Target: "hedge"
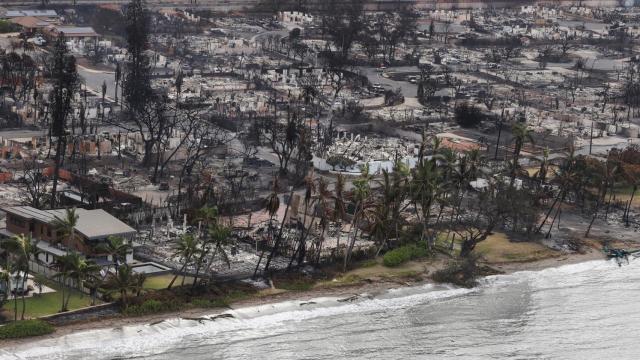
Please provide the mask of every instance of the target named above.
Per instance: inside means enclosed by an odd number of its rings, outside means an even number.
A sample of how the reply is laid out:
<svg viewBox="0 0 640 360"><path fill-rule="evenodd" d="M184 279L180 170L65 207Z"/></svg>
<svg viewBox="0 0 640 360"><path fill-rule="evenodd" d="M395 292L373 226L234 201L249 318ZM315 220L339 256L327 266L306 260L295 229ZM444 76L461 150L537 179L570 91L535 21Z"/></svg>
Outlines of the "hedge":
<svg viewBox="0 0 640 360"><path fill-rule="evenodd" d="M145 301L138 305L132 305L123 310L123 314L130 316L140 316L164 312L175 311L187 306L175 300L171 299L167 301L163 301L152 299Z"/></svg>
<svg viewBox="0 0 640 360"><path fill-rule="evenodd" d="M26 320L13 322L3 326L0 326L0 339L8 339L21 338L44 335L54 332L55 328L50 324L42 320L34 319L32 320Z"/></svg>
<svg viewBox="0 0 640 360"><path fill-rule="evenodd" d="M407 245L397 248L386 253L383 258L383 264L388 267L396 267L404 263L413 259L420 258L428 256L428 252L426 248L426 243L422 242L422 243Z"/></svg>

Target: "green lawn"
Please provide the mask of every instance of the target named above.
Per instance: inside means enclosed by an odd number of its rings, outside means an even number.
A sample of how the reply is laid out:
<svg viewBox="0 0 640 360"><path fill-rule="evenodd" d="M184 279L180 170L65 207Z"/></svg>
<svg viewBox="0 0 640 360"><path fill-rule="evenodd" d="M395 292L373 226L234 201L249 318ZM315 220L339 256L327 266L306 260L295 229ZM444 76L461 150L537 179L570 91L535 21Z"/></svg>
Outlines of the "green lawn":
<svg viewBox="0 0 640 360"><path fill-rule="evenodd" d="M48 293L31 297L25 299L26 307L25 317L32 318L58 313L61 307L62 300L61 298L62 294L59 290L59 286L53 286L57 291L52 293ZM88 294L83 294L77 291L72 291L68 306L69 310L73 310L89 306L91 305L91 298ZM15 301L12 299L3 306L5 316L9 319L13 318L14 308ZM18 297L18 317L20 317L22 309L22 299Z"/></svg>
<svg viewBox="0 0 640 360"><path fill-rule="evenodd" d="M489 263L525 262L535 261L548 258L559 256L560 253L538 243L532 242L511 242L505 233L495 232L482 242L477 245L476 250Z"/></svg>
<svg viewBox="0 0 640 360"><path fill-rule="evenodd" d="M146 289L155 290L168 288L167 287L175 275L172 274L164 274L166 275L150 276L145 280L144 287ZM173 287L179 287L182 282L182 276L178 276L178 277L174 283ZM193 281L193 277L186 277L185 281L185 285L189 284L190 285Z"/></svg>

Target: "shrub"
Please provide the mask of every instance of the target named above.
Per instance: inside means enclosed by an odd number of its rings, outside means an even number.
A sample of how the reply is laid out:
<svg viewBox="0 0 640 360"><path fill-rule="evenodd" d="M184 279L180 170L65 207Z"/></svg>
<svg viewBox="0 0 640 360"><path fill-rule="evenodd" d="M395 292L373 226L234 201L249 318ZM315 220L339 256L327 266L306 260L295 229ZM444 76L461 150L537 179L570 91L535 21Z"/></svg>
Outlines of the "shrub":
<svg viewBox="0 0 640 360"><path fill-rule="evenodd" d="M419 242L421 243L415 244L407 245L397 248L386 253L383 258L383 262L385 266L390 267L396 267L404 263L413 259L422 258L428 256L429 254L426 248L426 244L423 242Z"/></svg>
<svg viewBox="0 0 640 360"><path fill-rule="evenodd" d="M52 325L44 321L36 319L31 320L26 320L14 322L8 324L0 327L0 339L4 339L23 338L27 337L44 335L52 333L55 329Z"/></svg>
<svg viewBox="0 0 640 360"><path fill-rule="evenodd" d="M252 296L255 292L256 291L250 291L238 289L236 290L232 290L227 293L224 298L223 301L228 304L239 301L244 300Z"/></svg>
<svg viewBox="0 0 640 360"><path fill-rule="evenodd" d="M411 260L411 251L408 246L404 246L399 248L392 250L386 253L383 258L383 262L385 266L390 267L395 267L400 265L410 260Z"/></svg>
<svg viewBox="0 0 640 360"><path fill-rule="evenodd" d="M481 269L478 268L477 263L477 259L473 256L457 261L450 261L445 268L437 271L433 274L432 279L437 282L448 283L464 287L472 287L476 285L476 278L480 275Z"/></svg>
<svg viewBox="0 0 640 360"><path fill-rule="evenodd" d="M201 308L216 308L227 307L228 303L223 299L205 299L200 298L196 299L193 299L191 303L193 306Z"/></svg>
<svg viewBox="0 0 640 360"><path fill-rule="evenodd" d="M374 259L369 259L362 261L359 264L358 262L358 267L362 268L366 268L375 266L379 263Z"/></svg>
<svg viewBox="0 0 640 360"><path fill-rule="evenodd" d="M143 303L136 305L132 305L127 308L123 310L123 314L130 316L141 316L145 315L178 310L185 306L179 302L175 300L162 301L153 299L151 299L143 302Z"/></svg>
<svg viewBox="0 0 640 360"><path fill-rule="evenodd" d="M20 27L16 24L10 22L6 20L0 20L0 33L20 32Z"/></svg>
<svg viewBox="0 0 640 360"><path fill-rule="evenodd" d="M305 291L309 290L313 287L315 283L312 279L300 278L295 278L291 279L287 279L275 282L276 288L292 291Z"/></svg>

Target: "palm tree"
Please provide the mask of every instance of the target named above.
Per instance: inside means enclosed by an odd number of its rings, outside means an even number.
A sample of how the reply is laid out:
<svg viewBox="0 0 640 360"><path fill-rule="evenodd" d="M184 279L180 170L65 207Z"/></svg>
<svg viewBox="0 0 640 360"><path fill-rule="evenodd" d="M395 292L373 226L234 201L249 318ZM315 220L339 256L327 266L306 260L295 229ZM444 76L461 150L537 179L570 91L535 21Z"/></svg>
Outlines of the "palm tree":
<svg viewBox="0 0 640 360"><path fill-rule="evenodd" d="M114 264L116 268L116 272L121 264L126 262L126 257L132 248L132 245L128 241L123 238L119 236L109 236L106 242L98 244L96 247L96 251L106 254L111 257Z"/></svg>
<svg viewBox="0 0 640 360"><path fill-rule="evenodd" d="M194 221L198 222L205 226L205 230L209 226L218 222L218 209L214 206L204 206L197 210L196 215Z"/></svg>
<svg viewBox="0 0 640 360"><path fill-rule="evenodd" d="M229 269L231 264L231 263L226 247L232 245L231 229L217 222L216 222L208 226L207 235L207 241L202 246L203 250L201 250L202 254L210 253L208 264L209 264L206 269L205 274L209 274L212 266L217 255L219 255L226 264ZM196 271L192 286L195 287L199 274L201 266L201 261L199 260L196 266Z"/></svg>
<svg viewBox="0 0 640 360"><path fill-rule="evenodd" d="M76 286L81 292L88 283L91 290L92 302L95 302L95 291L98 286L100 277L99 274L101 267L94 262L87 259L74 252L70 257L70 265L69 277L74 280ZM69 302L71 293L69 292L67 298L65 307L68 308L68 302Z"/></svg>
<svg viewBox="0 0 640 360"><path fill-rule="evenodd" d="M18 234L20 235L15 235L3 243L4 248L14 255L15 259L14 268L17 275L23 274L20 279L22 283L21 289L26 289L26 283L28 278L29 266L33 258L37 257L39 250L36 245L32 240L30 235ZM24 320L25 308L26 308L25 291L22 291L22 310L21 319ZM17 294L15 294L16 305L15 312L15 316L17 321Z"/></svg>
<svg viewBox="0 0 640 360"><path fill-rule="evenodd" d="M558 168L553 170L554 174L553 182L559 185L560 190L546 214L542 222L537 228L536 233L539 233L557 204L558 204L558 209L547 234L549 235L555 221L555 219L559 213L559 209L569 192L575 185L577 182L578 173L576 171L576 165L575 148L570 147L569 151L564 158ZM542 179L540 175L538 173L538 178ZM539 173L542 172L540 169Z"/></svg>
<svg viewBox="0 0 640 360"><path fill-rule="evenodd" d="M541 158L539 159L540 165L539 169L534 176L538 181L539 186L540 186L546 181L549 167L549 156L550 152L548 147L547 147L543 150L543 154Z"/></svg>
<svg viewBox="0 0 640 360"><path fill-rule="evenodd" d="M66 289L68 285L68 280L71 269L70 253L57 257L53 263L53 266L57 269L58 273L53 276L59 279L62 285L61 290L61 307L60 312L64 312L68 310L66 307Z"/></svg>
<svg viewBox="0 0 640 360"><path fill-rule="evenodd" d="M0 293L0 305L4 305L7 300L9 299L10 277L10 273L8 270L4 269L0 269L0 288L4 288L4 293Z"/></svg>
<svg viewBox="0 0 640 360"><path fill-rule="evenodd" d="M277 192L278 190L278 181L277 177L275 177L272 191L266 199L265 204L266 209L269 215L268 235L271 240L273 237L273 220L276 215L278 210L280 206L280 200ZM264 249L259 258L254 271L254 278L256 275L258 270L264 254Z"/></svg>
<svg viewBox="0 0 640 360"><path fill-rule="evenodd" d="M54 227L57 235L56 238L59 236L66 240L68 248L71 247L76 237L75 233L75 229L78 223L78 219L79 217L76 213L76 208L65 209L65 216L63 217L54 216L54 220L52 224Z"/></svg>
<svg viewBox="0 0 640 360"><path fill-rule="evenodd" d="M386 245L391 228L395 230L395 238L399 239L400 214L405 207L404 203L407 193L408 187L408 170L406 166L397 160L392 175L386 170L382 171L383 175L382 180L378 183L383 195L378 199L377 204L366 210L364 217L371 226L371 232L374 237L378 239L379 246L376 255L379 255Z"/></svg>
<svg viewBox="0 0 640 360"><path fill-rule="evenodd" d="M144 281L144 277L138 274L135 274L130 266L126 264L120 266L118 273L107 280L104 285L106 292L110 294L116 292L120 294L120 299L125 310L128 306L128 300L129 294L138 294L142 287Z"/></svg>
<svg viewBox="0 0 640 360"><path fill-rule="evenodd" d="M532 130L528 129L527 125L523 123L516 123L512 128L512 132L514 144L513 159L511 174L510 186L513 186L517 173L517 167L521 151L525 144L528 142L533 144L534 142L532 134L533 134Z"/></svg>
<svg viewBox="0 0 640 360"><path fill-rule="evenodd" d="M623 177L626 183L632 187L632 190L630 198L624 209L623 216L623 220L626 224L626 226L629 226L629 213L636 193L640 184L640 165L627 163L626 162L622 164L622 169Z"/></svg>
<svg viewBox="0 0 640 360"><path fill-rule="evenodd" d="M330 204L332 197L331 192L328 187L328 183L320 176L317 181L317 189L316 202L319 208L320 214L320 223L322 230L319 238L315 245L314 253L315 255L315 264L319 263L327 226L329 221L333 216L334 210L332 210Z"/></svg>
<svg viewBox="0 0 640 360"><path fill-rule="evenodd" d="M368 165L366 163L362 169L361 176L353 181L354 190L353 191L353 198L355 201L355 209L352 224L352 235L344 258L343 269L345 272L350 259L357 236L357 229L365 209L367 208L370 195L370 178Z"/></svg>
<svg viewBox="0 0 640 360"><path fill-rule="evenodd" d="M190 234L182 234L178 239L177 243L173 245L174 255L182 258L182 265L180 269L174 276L172 280L166 289L170 289L173 285L179 274L183 274L183 284L185 279L184 271L188 265L192 263L192 258L197 254L198 248L198 242L197 238Z"/></svg>
<svg viewBox="0 0 640 360"><path fill-rule="evenodd" d="M281 224L277 235L275 239L274 244L268 257L264 268L263 273L268 274L269 267L273 258L277 252L279 248L282 237L283 232L289 209L292 202L293 195L294 189L291 185L287 205L285 208L285 212L283 218L283 220Z"/></svg>
<svg viewBox="0 0 640 360"><path fill-rule="evenodd" d="M340 250L340 240L342 232L342 222L346 215L346 207L344 194L345 184L345 180L344 176L340 173L337 177L336 182L334 186L334 193L333 197L334 201L334 208L332 220L337 223L338 228L336 242L336 258L338 257Z"/></svg>
<svg viewBox="0 0 640 360"><path fill-rule="evenodd" d="M95 305L98 293L98 289L103 286L104 282L104 277L100 275L99 269L98 272L88 274L84 282L84 286L89 289L91 300L91 306Z"/></svg>
<svg viewBox="0 0 640 360"><path fill-rule="evenodd" d="M436 200L439 199L442 192L443 183L442 178L442 172L438 169L435 159L428 160L420 159L413 172L413 176L411 182L411 195L414 206L417 211L417 206L420 205L421 211L421 216L416 210L416 213L422 221L422 228L420 240L423 241L424 233L428 229L431 211L431 207ZM431 246L431 242L428 242L428 246Z"/></svg>
<svg viewBox="0 0 640 360"><path fill-rule="evenodd" d="M42 274L39 273L34 275L33 280L34 285L38 290L38 295L40 295L42 294L42 290L46 283L46 277Z"/></svg>
<svg viewBox="0 0 640 360"><path fill-rule="evenodd" d="M194 221L198 223L198 231L196 235L196 240L198 241L194 255L195 276L192 283L192 287L196 286L199 274L205 263L206 258L211 252L211 242L208 236L208 232L202 233L202 224L207 229L211 226L218 224L218 212L216 207L205 206L198 209L195 215ZM211 259L208 269L212 265L213 259L213 255ZM185 278L183 276L182 285L184 285Z"/></svg>
<svg viewBox="0 0 640 360"><path fill-rule="evenodd" d="M615 178L618 173L620 165L617 160L609 156L603 164L598 161L599 165L595 168L597 169L594 177L594 181L597 185L598 189L598 194L595 205L592 218L587 228L585 235L585 237L588 237L591 229L598 215L599 211L605 200L608 193L612 194L615 183Z"/></svg>
<svg viewBox="0 0 640 360"><path fill-rule="evenodd" d="M98 274L101 268L92 261L85 259L83 256L76 252L72 252L65 255L58 257L54 263L54 265L60 272L54 276L62 278L62 301L61 312L68 311L68 306L71 296L72 290L68 280L72 280L75 285L81 292L86 281L91 281L98 276Z"/></svg>
<svg viewBox="0 0 640 360"><path fill-rule="evenodd" d="M306 226L309 207L316 201L313 201L316 188L313 168L304 179L305 188L304 203L304 211L302 225L302 230L298 242L298 246L291 257L287 269L290 269L295 258L297 257L297 262L299 266L304 259L306 254L306 240L308 233L311 229L315 221L315 214L312 215L312 220L307 230Z"/></svg>

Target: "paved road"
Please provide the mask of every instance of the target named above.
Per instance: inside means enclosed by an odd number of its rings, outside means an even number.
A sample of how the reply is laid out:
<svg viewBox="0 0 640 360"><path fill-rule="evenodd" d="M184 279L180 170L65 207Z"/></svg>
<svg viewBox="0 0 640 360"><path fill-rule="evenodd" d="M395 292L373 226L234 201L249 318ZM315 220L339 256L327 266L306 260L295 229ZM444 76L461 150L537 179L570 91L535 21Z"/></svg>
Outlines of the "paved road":
<svg viewBox="0 0 640 360"><path fill-rule="evenodd" d="M358 67L357 69L361 74L366 76L372 84L379 83L393 90L400 88L405 97L417 97L417 93L418 85L403 81L398 81L381 76L383 75L374 67ZM418 68L415 66L408 66L406 67L394 67L390 70L394 72L419 72Z"/></svg>
<svg viewBox="0 0 640 360"><path fill-rule="evenodd" d="M77 68L79 75L83 78L88 89L93 91L98 94L102 94L102 86L103 82L106 82L107 88L107 100L114 101L113 97L115 96L115 77L113 72L108 72L95 70L86 68L78 65ZM121 98L121 92L119 87L118 92L118 98Z"/></svg>

